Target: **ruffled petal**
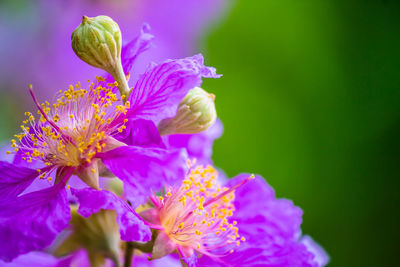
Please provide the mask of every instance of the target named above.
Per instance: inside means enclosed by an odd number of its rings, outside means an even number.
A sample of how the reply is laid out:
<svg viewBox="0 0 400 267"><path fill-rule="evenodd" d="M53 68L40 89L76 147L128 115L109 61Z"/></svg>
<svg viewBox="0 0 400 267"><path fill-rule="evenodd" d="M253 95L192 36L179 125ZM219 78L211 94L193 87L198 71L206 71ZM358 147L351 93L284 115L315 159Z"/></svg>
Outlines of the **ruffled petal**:
<svg viewBox="0 0 400 267"><path fill-rule="evenodd" d="M292 201L284 199L276 199L274 191L261 176L256 176L255 179L248 182L235 191L235 213L231 220L237 220L240 227L240 221L242 221L245 226L243 230L251 229L253 231L262 231L267 233L271 237L284 238L288 240L297 240L298 235L302 219L302 210L299 208L293 205ZM242 174L228 181L227 187L228 186L235 184L246 178L251 174ZM253 223L253 219L256 222L264 221L263 225L257 225ZM257 226L262 226L262 229L256 230ZM254 236L256 242L259 238ZM251 225L252 227L247 227L247 225Z"/></svg>
<svg viewBox="0 0 400 267"><path fill-rule="evenodd" d="M23 167L19 167L14 164L9 163L4 161L0 161L0 193L1 199L6 198L12 198L16 197L26 189L33 181L39 174L37 171L32 169Z"/></svg>
<svg viewBox="0 0 400 267"><path fill-rule="evenodd" d="M127 115L134 118L140 118L152 120L157 124L162 118L172 117L175 115L177 107L180 102L190 89L201 85L201 78L215 78L220 77L216 72L214 68L204 66L202 55L197 55L192 57L175 60L170 60L158 65L151 65L144 74L140 76L129 97L131 107Z"/></svg>
<svg viewBox="0 0 400 267"><path fill-rule="evenodd" d="M51 244L57 234L67 226L71 216L67 197L67 193L62 183L52 187L23 195L23 196L7 200L0 203L0 234L1 238L0 247L0 260L10 261L19 255L35 250L40 250Z"/></svg>
<svg viewBox="0 0 400 267"><path fill-rule="evenodd" d="M157 128L153 122L148 120L140 119L130 119L125 125L127 128L121 133L115 136L114 137L118 140L128 145L146 147L153 147L166 148L159 133Z"/></svg>
<svg viewBox="0 0 400 267"><path fill-rule="evenodd" d="M179 134L164 136L167 141L169 148L185 148L187 151L190 159L196 159L196 162L200 164L212 164L211 157L214 140L219 138L223 132L223 126L220 120L217 120L210 128L203 132L196 134Z"/></svg>
<svg viewBox="0 0 400 267"><path fill-rule="evenodd" d="M133 209L123 200L111 192L104 190L99 191L91 188L87 188L83 189L71 189L72 194L78 198L79 206L78 212L84 217L88 217L92 214L100 211L100 209L115 210L117 214L117 223L118 223L122 240L129 241L149 241L151 238L151 232L149 227L141 220Z"/></svg>
<svg viewBox="0 0 400 267"><path fill-rule="evenodd" d="M329 256L324 249L309 236L307 235L306 235L302 237L300 242L306 246L307 250L311 252L315 256L314 261L316 261L318 266L318 267L322 267L328 264L330 260Z"/></svg>
<svg viewBox="0 0 400 267"><path fill-rule="evenodd" d="M298 240L302 218L302 210L294 205L291 201L284 199L276 199L273 189L268 185L262 177L256 175L255 179L250 181L236 189L234 203L235 207L235 211L230 220L237 221L240 236L245 237L246 241L235 247L233 253L221 258L211 258L207 256L199 258L200 266L210 264L218 266L230 265L231 266L242 266L246 265L257 266L266 266L283 267L287 266L300 267L312 267L317 266L314 260L314 255L302 244ZM229 181L227 187L238 183L249 176L249 174L242 174Z"/></svg>
<svg viewBox="0 0 400 267"><path fill-rule="evenodd" d="M181 260L189 267L194 267L198 266L198 259L196 254L195 253L190 256L188 257L182 257Z"/></svg>
<svg viewBox="0 0 400 267"><path fill-rule="evenodd" d="M132 68L133 64L139 55L151 47L152 41L154 37L150 32L150 27L148 24L144 23L142 27L139 35L134 39L122 47L121 55L121 59L123 68L125 74L129 73Z"/></svg>
<svg viewBox="0 0 400 267"><path fill-rule="evenodd" d="M308 251L304 245L294 242L290 242L281 246L277 245L276 252L272 253L262 247L250 246L245 249L239 249L228 256L219 258L211 258L207 256L200 257L198 266L252 266L287 267L317 267L316 263L313 260L313 255Z"/></svg>
<svg viewBox="0 0 400 267"><path fill-rule="evenodd" d="M172 185L181 180L184 176L186 172L186 164L187 156L185 150L180 150L168 151L163 149L153 148L145 148L130 146L123 146L98 155L109 169L113 173L124 182L124 191L126 196L135 208L139 205L144 203L147 198L154 192L161 190L163 186Z"/></svg>

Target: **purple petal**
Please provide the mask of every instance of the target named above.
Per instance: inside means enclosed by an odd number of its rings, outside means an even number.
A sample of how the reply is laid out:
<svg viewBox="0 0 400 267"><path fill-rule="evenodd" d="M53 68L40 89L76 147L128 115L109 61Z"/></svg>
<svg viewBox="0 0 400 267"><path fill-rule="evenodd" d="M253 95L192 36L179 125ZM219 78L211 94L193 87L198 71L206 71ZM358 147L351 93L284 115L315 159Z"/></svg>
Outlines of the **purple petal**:
<svg viewBox="0 0 400 267"><path fill-rule="evenodd" d="M315 256L314 261L316 261L318 265L318 267L322 267L328 264L330 260L329 256L324 249L309 236L307 235L306 235L302 237L300 242L306 246L309 252L310 251Z"/></svg>
<svg viewBox="0 0 400 267"><path fill-rule="evenodd" d="M83 189L71 189L72 193L77 197L80 204L78 211L82 216L87 217L94 213L96 213L103 209L115 210L117 214L117 220L119 227L122 240L129 241L149 241L151 238L151 232L148 226L141 220L133 209L123 200L111 192L104 190L99 191L91 188L87 188Z"/></svg>
<svg viewBox="0 0 400 267"><path fill-rule="evenodd" d="M12 161L15 165L36 169L45 167L45 165L42 161L35 158L32 158L32 162L28 162L26 161L21 158L26 157L25 152L31 152L25 149L21 148L14 155L14 157ZM34 134L37 139L37 133L41 132L41 131L40 127L38 124L29 127L29 135L24 136L21 140L21 144L26 147L31 147L33 146L33 142L30 136L30 135ZM44 125L40 125L43 126L47 126L48 124L49 123L44 123Z"/></svg>
<svg viewBox="0 0 400 267"><path fill-rule="evenodd" d="M134 39L122 47L121 55L121 59L123 67L124 73L129 73L132 68L133 64L138 56L145 51L151 47L151 44L154 37L150 32L150 26L145 23L141 28L139 36Z"/></svg>
<svg viewBox="0 0 400 267"><path fill-rule="evenodd" d="M115 138L120 141L128 145L138 146L145 147L151 147L166 148L159 133L157 128L152 121L140 119L134 120L136 119L131 119L124 125L127 127L123 133L116 135Z"/></svg>
<svg viewBox="0 0 400 267"><path fill-rule="evenodd" d="M16 197L26 189L33 181L39 174L36 170L31 169L23 167L19 167L14 164L9 163L4 161L0 161L0 194L1 198L12 198Z"/></svg>
<svg viewBox="0 0 400 267"><path fill-rule="evenodd" d="M198 259L196 253L194 253L189 257L182 257L182 261L189 267L196 267L198 263Z"/></svg>
<svg viewBox="0 0 400 267"><path fill-rule="evenodd" d="M170 148L185 148L187 151L190 159L195 158L197 163L202 164L212 164L211 157L214 140L218 138L222 135L223 131L223 126L220 120L217 120L210 128L205 131L201 133L195 134L183 134L169 135L165 137L168 143Z"/></svg>
<svg viewBox="0 0 400 267"><path fill-rule="evenodd" d="M134 63L140 54L144 52L150 48L152 44L154 37L150 32L150 27L148 24L144 23L141 28L140 33L137 37L122 46L121 57L122 66L125 74L128 74L131 70ZM108 83L113 83L114 81L113 77L107 73L103 75L106 79L106 82L99 82L95 81L94 83L97 85L101 85L105 86ZM112 88L115 89L117 88Z"/></svg>
<svg viewBox="0 0 400 267"><path fill-rule="evenodd" d="M205 256L199 258L199 266L259 266L282 267L317 267L316 263L313 260L313 255L309 252L307 250L304 245L295 242L291 242L281 246L275 245L277 250L273 253L261 247L252 246L245 249L240 248L243 244L234 252L228 256L215 259Z"/></svg>
<svg viewBox="0 0 400 267"><path fill-rule="evenodd" d="M216 72L214 68L207 67L203 65L203 58L200 54L192 57L175 60L170 60L158 65L153 65L142 75L139 78L129 97L131 107L127 115L134 118L142 118L152 120L158 123L161 119L174 116L178 105L189 90L197 86L201 86L201 78L215 78L220 77Z"/></svg>
<svg viewBox="0 0 400 267"><path fill-rule="evenodd" d="M149 254L142 254L138 255L134 255L133 262L132 266L139 267L167 267L165 266L172 267L180 267L182 266L179 260L176 255L177 254L171 254L156 260L152 260L150 261L148 260Z"/></svg>
<svg viewBox="0 0 400 267"><path fill-rule="evenodd" d="M271 236L272 239L275 236L280 238L283 237L286 239L297 240L298 234L302 220L302 210L294 205L290 200L282 199L276 199L273 189L270 187L262 177L256 175L255 179L251 180L239 188L235 192L235 200L234 204L236 208L233 218L233 220L243 221L243 224L247 226L244 230L248 229L247 225L255 226L254 231L259 225L253 224L253 219L258 222L263 221L266 223L262 225L262 231ZM241 180L246 178L251 174L242 174L228 181L228 186L236 184ZM254 241L259 240L256 236Z"/></svg>
<svg viewBox="0 0 400 267"><path fill-rule="evenodd" d="M203 257L198 260L203 264L209 264L222 265L226 264L236 266L250 265L255 266L259 265L268 266L300 266L317 266L314 260L314 255L302 244L298 240L298 234L300 230L301 219L302 213L301 209L293 205L291 201L283 199L276 199L273 189L268 185L262 177L256 176L257 177L236 189L234 202L235 211L231 219L237 221L240 236L245 237L246 241L241 243L238 247L234 248L234 252L228 256L216 259L216 258ZM227 185L230 186L236 184L249 176L249 174L242 174L229 181Z"/></svg>
<svg viewBox="0 0 400 267"><path fill-rule="evenodd" d="M20 197L9 199L0 203L0 234L2 241L0 244L0 258L6 261L10 261L19 255L35 250L42 249L51 244L57 234L67 226L71 216L67 198L67 194L62 183L50 188L26 194Z"/></svg>
<svg viewBox="0 0 400 267"><path fill-rule="evenodd" d="M11 162L9 163L13 162L14 154L9 154L5 153L8 151L12 151L14 149L10 144L6 144L4 145L0 145L0 160L2 161Z"/></svg>
<svg viewBox="0 0 400 267"><path fill-rule="evenodd" d="M43 267L68 267L72 266L91 267L90 262L87 253L83 250L78 250L72 254L62 258L57 258L50 254L43 252L39 252L37 251L22 255L12 261L13 262L7 263L0 261L0 266L5 267L24 267L28 266Z"/></svg>
<svg viewBox="0 0 400 267"><path fill-rule="evenodd" d="M34 251L36 252L31 252L27 254L22 255L15 259L11 262L7 263L3 262L0 259L0 266L5 267L21 267L25 266L46 267L53 267L57 266L57 265L60 260L50 254L49 254L42 252L38 252Z"/></svg>
<svg viewBox="0 0 400 267"><path fill-rule="evenodd" d="M145 148L130 146L123 146L99 155L102 159L104 163L109 169L113 173L124 182L124 189L126 196L131 202L134 207L136 207L144 202L152 193L162 189L163 186L172 185L182 180L186 172L186 164L187 156L184 150L180 150L168 151L163 149L153 148Z"/></svg>

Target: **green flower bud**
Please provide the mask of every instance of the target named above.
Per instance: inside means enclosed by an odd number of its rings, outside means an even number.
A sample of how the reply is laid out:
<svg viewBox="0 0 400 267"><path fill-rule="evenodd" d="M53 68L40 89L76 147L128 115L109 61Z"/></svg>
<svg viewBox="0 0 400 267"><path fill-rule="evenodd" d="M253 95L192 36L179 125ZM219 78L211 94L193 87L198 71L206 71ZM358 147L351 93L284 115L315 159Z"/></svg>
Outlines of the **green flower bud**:
<svg viewBox="0 0 400 267"><path fill-rule="evenodd" d="M81 24L76 28L72 34L72 47L77 56L87 63L95 67L108 71L116 67L117 66L121 56L121 32L117 23L114 22L110 17L104 16L99 16L91 18L83 16Z"/></svg>
<svg viewBox="0 0 400 267"><path fill-rule="evenodd" d="M105 70L117 81L119 90L122 95L128 96L129 92L129 89L123 69L121 61L121 48L122 38L120 29L117 23L107 16L99 16L91 18L86 16L83 16L81 24L74 30L71 37L72 43L72 47L77 56L85 62L92 66Z"/></svg>
<svg viewBox="0 0 400 267"><path fill-rule="evenodd" d="M192 134L199 133L209 128L215 121L217 117L214 100L215 100L215 95L207 93L206 91L201 88L197 87L188 92L188 93L178 106L177 112L175 117L163 120L159 123L158 128L161 135L176 134Z"/></svg>

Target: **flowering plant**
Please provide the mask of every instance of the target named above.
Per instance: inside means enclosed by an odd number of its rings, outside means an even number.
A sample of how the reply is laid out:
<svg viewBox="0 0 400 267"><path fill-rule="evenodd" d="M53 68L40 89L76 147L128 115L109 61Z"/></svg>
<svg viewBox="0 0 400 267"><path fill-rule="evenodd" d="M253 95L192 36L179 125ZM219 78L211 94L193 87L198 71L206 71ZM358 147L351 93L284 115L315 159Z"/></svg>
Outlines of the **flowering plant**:
<svg viewBox="0 0 400 267"><path fill-rule="evenodd" d="M30 85L29 91L38 110L38 120L31 112L24 113L27 117L21 126L22 133L15 135L7 154L15 154L12 162L0 160L0 234L3 239L1 246L0 259L10 262L22 254L26 254L13 262L40 255L52 262L71 261L86 251L92 266L104 264L107 257L116 266L131 266L134 252L151 253L150 260L166 259L179 264L172 254L178 254L181 263L186 266L209 265L323 266L327 262L325 253L310 238L306 244L300 236L301 211L289 201L275 199L273 191L260 176L242 175L230 180L223 179L211 165L193 164L188 157L199 155L199 163L210 164L209 153L212 142L218 135L219 128L214 105L214 96L199 88L203 78L218 78L215 69L204 65L202 55L153 64L135 81L132 90L128 83L130 70L136 57L148 48L152 38L148 24L144 25L139 36L125 46L121 46L121 33L117 24L109 17L99 16L94 18L83 17L82 23L72 34L72 45L75 52L83 61L108 73L104 78L98 77L85 88L79 83L65 91L60 91L55 103L39 103ZM108 183L100 183L99 177L110 177L123 182L122 192ZM58 260L48 254L27 253L37 250L42 250L51 245L53 255L68 257ZM69 230L68 238L52 243L65 229ZM188 146L193 139L205 141L194 146Z"/></svg>

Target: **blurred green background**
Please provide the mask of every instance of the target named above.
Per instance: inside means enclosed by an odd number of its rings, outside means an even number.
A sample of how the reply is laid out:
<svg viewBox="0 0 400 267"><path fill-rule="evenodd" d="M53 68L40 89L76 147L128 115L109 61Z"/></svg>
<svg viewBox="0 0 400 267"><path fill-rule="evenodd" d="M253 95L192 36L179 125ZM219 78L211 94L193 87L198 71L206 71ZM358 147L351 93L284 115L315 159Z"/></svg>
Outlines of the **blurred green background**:
<svg viewBox="0 0 400 267"><path fill-rule="evenodd" d="M207 64L216 67L224 76L218 80L207 80L203 87L215 93L218 113L225 126L225 132L222 138L216 141L213 157L216 165L224 169L230 177L242 172L251 172L263 175L276 190L277 196L291 199L304 210L303 232L310 235L325 248L332 258L329 266L397 266L399 245L399 187L400 113L400 7L396 1L270 0L261 1L238 0L220 23L210 28L201 43L200 51L205 54ZM12 112L21 116L18 96L1 91L1 123L0 140L4 140L12 134L18 125Z"/></svg>
<svg viewBox="0 0 400 267"><path fill-rule="evenodd" d="M325 247L331 258L331 266L398 266L399 234L399 202L400 100L400 12L398 3L389 1L242 1L237 2L228 18L209 37L204 46L208 62L225 75L219 80L206 82L206 87L212 88L217 96L216 101L219 114L225 126L225 135L215 143L214 162L232 176L244 171L262 174L275 189L278 196L291 199L304 210L302 230Z"/></svg>

